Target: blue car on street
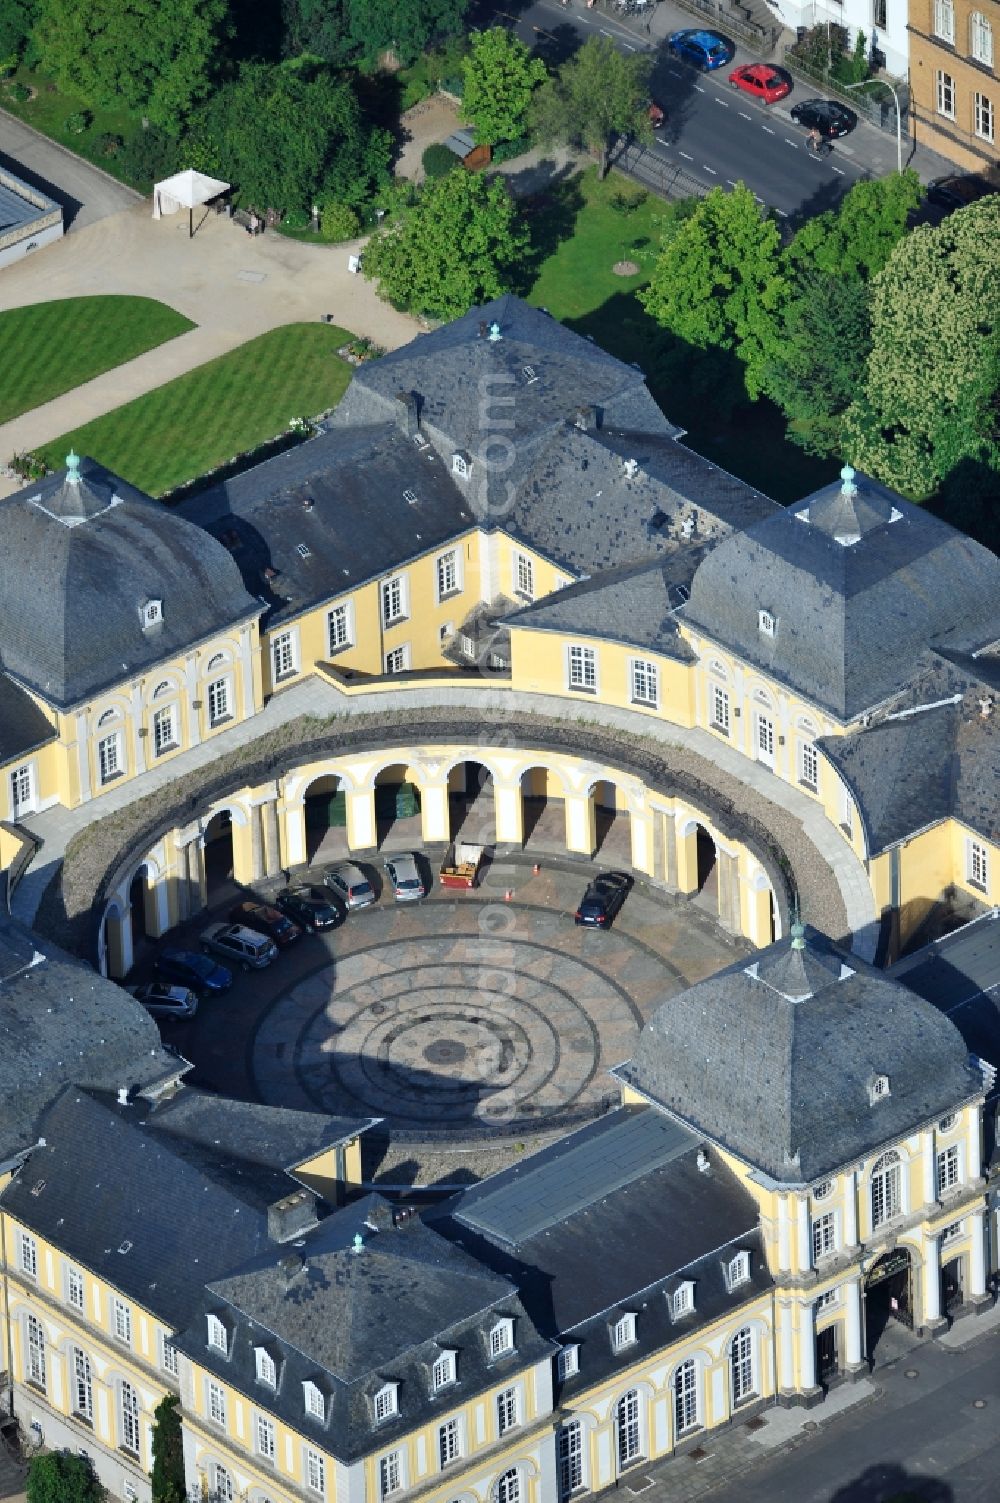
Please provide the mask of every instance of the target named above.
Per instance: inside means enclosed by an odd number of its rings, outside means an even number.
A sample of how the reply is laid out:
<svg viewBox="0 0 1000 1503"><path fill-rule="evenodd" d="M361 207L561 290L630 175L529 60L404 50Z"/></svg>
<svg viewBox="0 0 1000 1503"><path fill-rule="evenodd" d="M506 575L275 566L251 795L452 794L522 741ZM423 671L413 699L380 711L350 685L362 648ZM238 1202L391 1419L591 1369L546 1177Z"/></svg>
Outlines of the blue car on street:
<svg viewBox="0 0 1000 1503"><path fill-rule="evenodd" d="M227 990L232 982L232 972L206 955L197 952L167 947L156 955L154 967L158 975L198 993L217 993Z"/></svg>
<svg viewBox="0 0 1000 1503"><path fill-rule="evenodd" d="M734 43L715 31L696 29L684 29L671 34L667 41L668 50L681 59L691 63L705 71L711 71L727 65L736 53Z"/></svg>

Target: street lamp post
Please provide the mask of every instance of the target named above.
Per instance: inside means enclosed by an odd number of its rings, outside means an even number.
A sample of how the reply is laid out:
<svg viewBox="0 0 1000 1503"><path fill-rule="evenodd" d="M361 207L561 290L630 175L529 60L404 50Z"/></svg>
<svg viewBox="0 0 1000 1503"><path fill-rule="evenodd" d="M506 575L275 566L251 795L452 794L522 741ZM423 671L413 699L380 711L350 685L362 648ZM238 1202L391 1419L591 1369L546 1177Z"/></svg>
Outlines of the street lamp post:
<svg viewBox="0 0 1000 1503"><path fill-rule="evenodd" d="M863 80L857 83L840 85L841 88L847 91L861 88L871 84L879 84L887 88L893 97L896 116L897 168L897 174L902 174L902 146L901 123L901 111L897 91L886 79L880 79Z"/></svg>

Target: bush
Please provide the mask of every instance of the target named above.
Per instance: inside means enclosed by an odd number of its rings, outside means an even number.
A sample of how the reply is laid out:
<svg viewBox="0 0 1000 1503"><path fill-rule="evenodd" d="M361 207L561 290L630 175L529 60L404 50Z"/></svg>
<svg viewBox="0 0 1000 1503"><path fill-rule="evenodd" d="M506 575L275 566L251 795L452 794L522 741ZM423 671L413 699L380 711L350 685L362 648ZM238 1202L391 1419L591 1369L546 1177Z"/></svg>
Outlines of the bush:
<svg viewBox="0 0 1000 1503"><path fill-rule="evenodd" d="M19 82L13 82L7 86L5 92L10 99L19 103L26 103L31 97L31 89L26 85Z"/></svg>
<svg viewBox="0 0 1000 1503"><path fill-rule="evenodd" d="M459 160L451 150L441 143L433 143L424 150L421 159L426 178L430 179L443 178L460 165Z"/></svg>
<svg viewBox="0 0 1000 1503"><path fill-rule="evenodd" d="M65 121L65 129L73 134L83 134L89 129L93 119L90 111L85 110L72 113Z"/></svg>
<svg viewBox="0 0 1000 1503"><path fill-rule="evenodd" d="M495 165L511 160L522 155L531 149L533 142L531 136L522 136L512 140L498 143L492 147L491 161Z"/></svg>
<svg viewBox="0 0 1000 1503"><path fill-rule="evenodd" d="M122 167L128 179L135 186L148 191L156 180L171 174L176 168L178 149L177 142L156 126L140 129L126 139L121 154Z"/></svg>
<svg viewBox="0 0 1000 1503"><path fill-rule="evenodd" d="M30 1462L26 1488L28 1503L103 1503L105 1494L87 1458L66 1452L55 1452L36 1456Z"/></svg>
<svg viewBox="0 0 1000 1503"><path fill-rule="evenodd" d="M636 212L648 200L648 192L643 189L618 190L612 194L609 200L609 207L615 212L626 217Z"/></svg>
<svg viewBox="0 0 1000 1503"><path fill-rule="evenodd" d="M362 228L358 214L348 205L338 202L332 202L321 207L320 228L322 239L331 243L346 241L356 238Z"/></svg>
<svg viewBox="0 0 1000 1503"><path fill-rule="evenodd" d="M834 22L828 26L824 24L811 27L791 49L791 57L800 63L805 70L819 77L827 77L834 63L846 52L849 34L846 28Z"/></svg>
<svg viewBox="0 0 1000 1503"><path fill-rule="evenodd" d="M115 157L121 150L124 143L123 137L115 133L105 132L100 137L100 146L101 154L106 157Z"/></svg>
<svg viewBox="0 0 1000 1503"><path fill-rule="evenodd" d="M309 228L312 222L310 212L300 207L286 211L282 218L281 223L283 227L293 230L303 230Z"/></svg>
<svg viewBox="0 0 1000 1503"><path fill-rule="evenodd" d="M844 53L836 59L832 71L832 76L842 83L851 84L861 82L869 76L869 66L867 38L864 32L858 31L853 54L849 56Z"/></svg>
<svg viewBox="0 0 1000 1503"><path fill-rule="evenodd" d="M31 452L26 451L13 454L10 464L16 475L25 480L30 481L41 479L48 473L47 466L43 460Z"/></svg>

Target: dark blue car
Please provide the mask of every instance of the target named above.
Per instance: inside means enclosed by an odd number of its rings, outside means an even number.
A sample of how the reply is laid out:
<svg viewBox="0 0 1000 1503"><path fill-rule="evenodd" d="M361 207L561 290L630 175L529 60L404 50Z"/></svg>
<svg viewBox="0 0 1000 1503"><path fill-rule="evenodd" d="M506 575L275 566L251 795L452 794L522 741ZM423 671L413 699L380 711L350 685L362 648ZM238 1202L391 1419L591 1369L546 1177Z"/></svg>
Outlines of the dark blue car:
<svg viewBox="0 0 1000 1503"><path fill-rule="evenodd" d="M154 962L156 972L167 979L189 988L197 993L218 993L227 990L232 982L232 973L225 967L215 962L208 956L192 951L168 948L160 952Z"/></svg>
<svg viewBox="0 0 1000 1503"><path fill-rule="evenodd" d="M678 57L706 71L711 71L727 65L735 54L735 45L720 34L710 30L684 29L670 35L667 42L668 50Z"/></svg>

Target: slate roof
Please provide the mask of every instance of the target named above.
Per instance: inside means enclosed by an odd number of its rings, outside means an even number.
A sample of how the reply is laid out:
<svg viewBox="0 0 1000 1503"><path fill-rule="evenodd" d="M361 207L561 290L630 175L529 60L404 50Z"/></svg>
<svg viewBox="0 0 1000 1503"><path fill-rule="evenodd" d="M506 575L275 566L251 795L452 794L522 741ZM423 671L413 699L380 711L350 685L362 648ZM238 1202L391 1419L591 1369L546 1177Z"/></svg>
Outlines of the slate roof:
<svg viewBox="0 0 1000 1503"><path fill-rule="evenodd" d="M888 698L910 681L915 660L928 646L973 650L1000 640L1000 560L986 548L860 474L846 483L858 486L855 494L844 496L844 480L718 543L697 570L683 617L687 624L847 723ZM759 611L764 609L778 618L773 638L759 631Z"/></svg>
<svg viewBox="0 0 1000 1503"><path fill-rule="evenodd" d="M414 1216L396 1225L392 1208L379 1196L369 1196L335 1213L279 1254L272 1250L252 1260L241 1271L212 1281L198 1313L176 1340L181 1350L252 1398L263 1392L256 1378L254 1346L264 1344L278 1364L278 1393L268 1391L268 1408L308 1438L311 1432L340 1460L353 1461L373 1446L373 1395L387 1380L398 1383L399 1416L377 1426L377 1445L389 1445L396 1437L545 1357L552 1347L532 1326L511 1283L482 1266ZM515 1354L490 1363L487 1332L501 1315L514 1319ZM429 1371L443 1348L455 1349L458 1381L439 1395L431 1396ZM216 1313L232 1333L227 1356L207 1346L205 1315ZM328 1399L325 1421L305 1415L302 1384L314 1381Z"/></svg>
<svg viewBox="0 0 1000 1503"><path fill-rule="evenodd" d="M653 1101L781 1184L807 1184L828 1175L975 1096L982 1086L960 1034L939 1012L821 935L809 930L805 949L796 949L785 939L758 953L751 962L739 961L663 1003L641 1033L633 1059L613 1072ZM870 1104L869 1087L879 1073L889 1076L890 1094Z"/></svg>
<svg viewBox="0 0 1000 1503"><path fill-rule="evenodd" d="M853 795L859 809L869 851L873 856L938 821L952 817L988 840L1000 843L1000 657L988 654L975 659L929 653L923 661L923 670L886 718L846 736L824 738L818 743Z"/></svg>
<svg viewBox="0 0 1000 1503"><path fill-rule="evenodd" d="M4 168L0 173L0 234L5 234L15 229L28 226L48 213L59 208L58 204L44 195L39 190L24 183Z"/></svg>
<svg viewBox="0 0 1000 1503"><path fill-rule="evenodd" d="M683 662L694 661L693 652L679 632L674 612L683 602L692 575L705 550L702 545L684 545L652 562L641 562L603 571L590 579L564 588L505 618L509 627L584 635L644 648Z"/></svg>
<svg viewBox="0 0 1000 1503"><path fill-rule="evenodd" d="M57 739L57 732L47 717L27 692L5 675L0 667L0 760L5 762Z"/></svg>
<svg viewBox="0 0 1000 1503"><path fill-rule="evenodd" d="M53 705L65 708L260 613L260 605L247 594L231 557L205 532L85 458L75 483L70 469L38 481L0 502L0 650L8 673ZM148 600L162 601L162 622L143 630L139 607Z"/></svg>
<svg viewBox="0 0 1000 1503"><path fill-rule="evenodd" d="M0 917L0 1164L18 1155L37 1141L42 1114L61 1089L70 1082L116 1092L120 1087L147 1090L162 1086L188 1068L176 1055L163 1048L156 1025L145 1011L117 985L8 918Z"/></svg>
<svg viewBox="0 0 1000 1503"><path fill-rule="evenodd" d="M754 1200L716 1156L705 1172L697 1166L702 1139L653 1108L627 1106L426 1212L433 1225L514 1283L539 1330L561 1343L580 1343L580 1372L563 1389L587 1388L714 1321L771 1287ZM610 1325L624 1312L637 1314L637 1344L618 1354L611 1350ZM668 1300L680 1283L694 1282L695 1310L673 1325ZM750 1252L750 1282L728 1291L724 1268L738 1249Z"/></svg>

